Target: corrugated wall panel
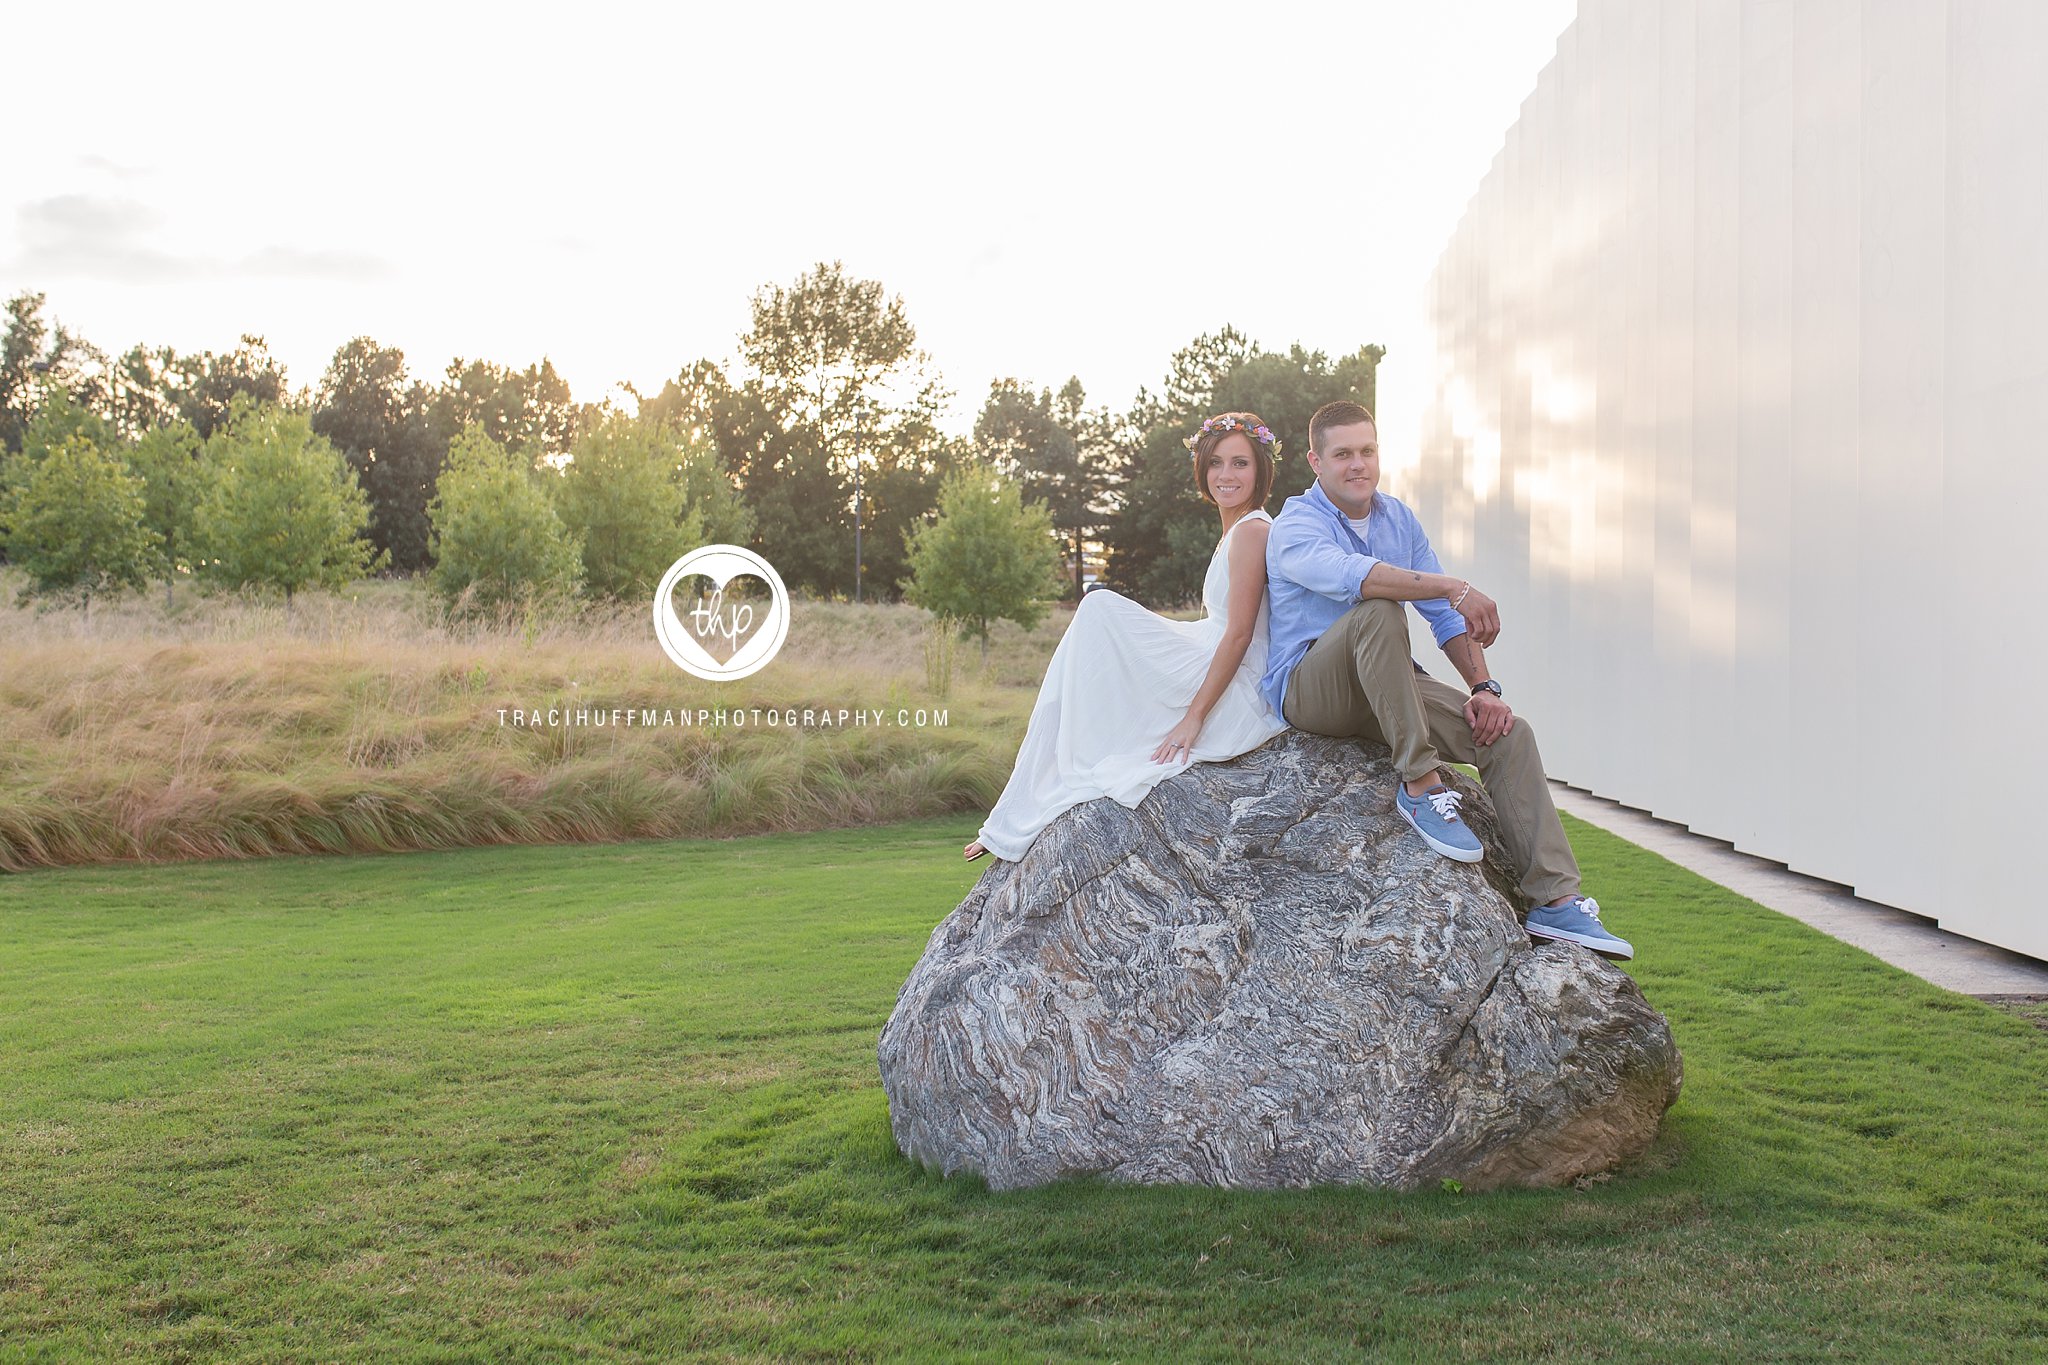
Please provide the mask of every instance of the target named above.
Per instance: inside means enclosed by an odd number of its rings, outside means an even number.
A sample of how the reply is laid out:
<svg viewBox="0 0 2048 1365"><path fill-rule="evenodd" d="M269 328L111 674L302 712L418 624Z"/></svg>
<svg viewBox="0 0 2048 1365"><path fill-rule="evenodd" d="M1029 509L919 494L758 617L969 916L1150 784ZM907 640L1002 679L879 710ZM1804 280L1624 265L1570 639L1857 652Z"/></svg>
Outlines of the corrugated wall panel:
<svg viewBox="0 0 2048 1365"><path fill-rule="evenodd" d="M2020 869L2036 818L2029 784L2048 752L2032 721L2043 513L2048 507L2048 250L2048 86L2035 71L2048 43L2048 6L1961 0L1585 0L1447 247L1430 292L1435 397L1418 466L1399 475L1452 567L1501 601L1505 630L1491 660L1539 734L1553 775L1993 942L2048 957L2048 918L2029 900Z"/></svg>

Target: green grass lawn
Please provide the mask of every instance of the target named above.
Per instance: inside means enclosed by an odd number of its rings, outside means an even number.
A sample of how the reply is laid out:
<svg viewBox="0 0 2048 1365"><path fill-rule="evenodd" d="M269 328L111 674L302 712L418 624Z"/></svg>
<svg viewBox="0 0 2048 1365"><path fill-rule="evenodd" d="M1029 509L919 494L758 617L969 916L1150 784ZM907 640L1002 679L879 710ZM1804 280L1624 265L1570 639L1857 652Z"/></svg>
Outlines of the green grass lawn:
<svg viewBox="0 0 2048 1365"><path fill-rule="evenodd" d="M894 1153L874 1055L878 1032L928 935L977 875L957 857L975 822L956 818L870 830L705 843L647 843L33 872L0 880L0 1358L345 1359L1359 1359L2040 1359L2048 1325L2048 1033L2027 1018L1942 992L1585 825L1567 822L1609 921L1639 946L1632 972L1671 1021L1686 1058L1685 1093L1639 1167L1582 1189L1485 1195L1127 1189L1082 1182L1005 1195L920 1172Z"/></svg>

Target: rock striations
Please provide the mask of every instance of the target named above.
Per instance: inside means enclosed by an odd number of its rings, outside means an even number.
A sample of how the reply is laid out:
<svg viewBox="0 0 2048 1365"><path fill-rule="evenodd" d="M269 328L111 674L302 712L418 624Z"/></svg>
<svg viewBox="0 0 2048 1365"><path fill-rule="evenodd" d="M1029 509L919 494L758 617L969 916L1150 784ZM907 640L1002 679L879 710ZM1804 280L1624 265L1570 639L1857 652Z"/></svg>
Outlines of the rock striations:
<svg viewBox="0 0 2048 1365"><path fill-rule="evenodd" d="M1490 856L1482 865L1452 864L1429 851L1392 810L1393 773L1383 748L1291 731L1232 763L1196 765L1155 788L1136 811L1102 799L1063 814L1017 864L996 863L933 933L880 1038L879 1059L897 1145L907 1156L945 1173L977 1172L998 1190L1090 1173L1114 1181L1264 1188L1359 1182L1382 1187L1552 1185L1611 1168L1645 1150L1681 1084L1681 1061L1667 1024L1622 970L1580 947L1530 945L1491 809L1478 785L1453 775Z"/></svg>

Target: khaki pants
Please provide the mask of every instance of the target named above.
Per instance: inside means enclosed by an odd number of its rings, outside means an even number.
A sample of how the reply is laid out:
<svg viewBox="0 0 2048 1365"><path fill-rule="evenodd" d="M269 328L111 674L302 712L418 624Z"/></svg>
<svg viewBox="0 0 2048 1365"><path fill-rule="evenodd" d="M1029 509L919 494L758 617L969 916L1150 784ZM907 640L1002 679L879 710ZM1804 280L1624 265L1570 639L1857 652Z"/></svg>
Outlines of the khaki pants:
<svg viewBox="0 0 2048 1365"><path fill-rule="evenodd" d="M1412 659L1403 603L1375 598L1358 604L1314 642L1288 678L1284 699L1285 720L1299 729L1330 736L1367 738L1390 746L1397 774L1410 781L1435 769L1443 758L1476 766L1498 814L1508 850L1532 906L1579 892L1579 870L1555 810L1530 722L1517 714L1508 733L1487 747L1476 745L1462 710L1468 697L1420 671Z"/></svg>

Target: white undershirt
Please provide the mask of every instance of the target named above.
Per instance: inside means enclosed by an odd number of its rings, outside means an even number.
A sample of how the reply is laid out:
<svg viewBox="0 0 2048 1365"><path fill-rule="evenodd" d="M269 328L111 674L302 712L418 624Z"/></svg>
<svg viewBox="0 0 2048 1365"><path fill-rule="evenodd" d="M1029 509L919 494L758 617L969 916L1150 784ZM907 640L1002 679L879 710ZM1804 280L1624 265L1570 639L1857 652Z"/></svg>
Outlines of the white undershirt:
<svg viewBox="0 0 2048 1365"><path fill-rule="evenodd" d="M1370 522L1371 514L1369 509L1366 517L1358 519L1345 518L1357 535L1362 544L1367 543L1367 533Z"/></svg>

